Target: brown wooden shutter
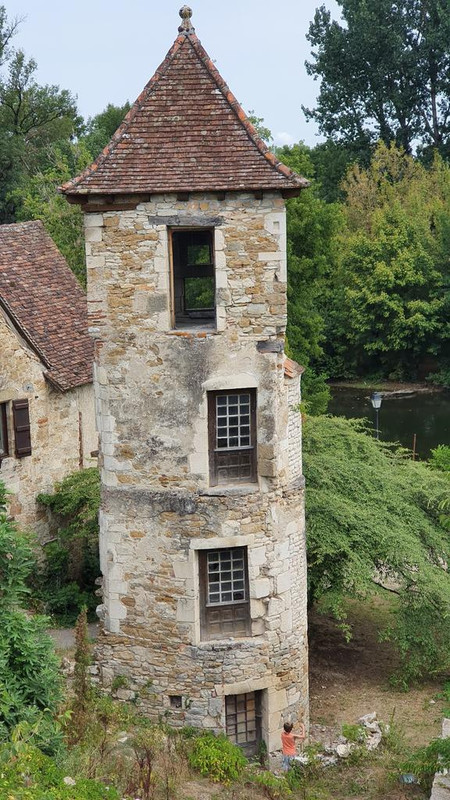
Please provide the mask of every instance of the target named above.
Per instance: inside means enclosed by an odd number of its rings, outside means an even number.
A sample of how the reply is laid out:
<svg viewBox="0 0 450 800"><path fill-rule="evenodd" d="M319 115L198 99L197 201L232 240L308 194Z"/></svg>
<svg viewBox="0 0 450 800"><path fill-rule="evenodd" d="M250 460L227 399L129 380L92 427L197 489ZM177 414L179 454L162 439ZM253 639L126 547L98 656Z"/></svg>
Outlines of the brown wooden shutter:
<svg viewBox="0 0 450 800"><path fill-rule="evenodd" d="M13 419L15 439L15 455L20 458L31 455L32 451L31 446L29 407L27 398L22 400L16 400L12 402L13 410Z"/></svg>

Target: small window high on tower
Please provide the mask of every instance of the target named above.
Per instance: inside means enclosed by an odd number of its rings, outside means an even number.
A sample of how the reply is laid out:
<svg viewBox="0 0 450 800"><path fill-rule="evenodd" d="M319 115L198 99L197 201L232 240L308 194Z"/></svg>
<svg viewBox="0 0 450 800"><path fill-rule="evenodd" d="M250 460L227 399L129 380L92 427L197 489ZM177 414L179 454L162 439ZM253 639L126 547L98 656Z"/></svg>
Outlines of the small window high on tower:
<svg viewBox="0 0 450 800"><path fill-rule="evenodd" d="M211 328L215 327L215 293L213 230L209 229L171 230L172 258L172 287L174 327L180 328L197 326Z"/></svg>

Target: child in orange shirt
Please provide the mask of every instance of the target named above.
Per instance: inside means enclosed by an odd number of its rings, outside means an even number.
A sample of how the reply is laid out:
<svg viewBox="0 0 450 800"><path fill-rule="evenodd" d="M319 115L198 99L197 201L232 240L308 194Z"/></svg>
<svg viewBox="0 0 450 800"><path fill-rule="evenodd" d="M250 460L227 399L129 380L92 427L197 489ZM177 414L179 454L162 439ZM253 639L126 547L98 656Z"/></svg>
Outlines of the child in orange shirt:
<svg viewBox="0 0 450 800"><path fill-rule="evenodd" d="M295 741L299 740L303 742L305 739L305 729L303 723L300 723L300 733L296 734L292 734L293 724L289 723L285 723L281 734L282 750L283 757L282 760L282 769L286 772L288 771L292 760L296 754L296 746Z"/></svg>

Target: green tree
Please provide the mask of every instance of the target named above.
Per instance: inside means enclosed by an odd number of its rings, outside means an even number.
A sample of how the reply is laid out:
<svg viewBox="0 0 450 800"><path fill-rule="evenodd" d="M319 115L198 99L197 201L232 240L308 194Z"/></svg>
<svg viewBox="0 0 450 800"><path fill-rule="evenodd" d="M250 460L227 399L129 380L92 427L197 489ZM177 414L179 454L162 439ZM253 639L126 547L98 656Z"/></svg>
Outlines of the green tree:
<svg viewBox="0 0 450 800"><path fill-rule="evenodd" d="M93 160L97 157L110 140L130 109L130 104L127 100L123 106L116 106L112 104L108 104L105 110L88 120L82 139L87 149L90 153Z"/></svg>
<svg viewBox="0 0 450 800"><path fill-rule="evenodd" d="M327 339L325 364L333 375L346 376L380 371L384 376L414 378L420 366L430 359L438 366L444 363L450 337L450 263L449 259L450 169L438 156L428 169L394 146L387 147L381 143L376 150L369 168L365 170L356 165L351 168L344 184L346 199L344 210L346 223L334 243L339 252L338 267L330 276L324 311Z"/></svg>
<svg viewBox="0 0 450 800"><path fill-rule="evenodd" d="M77 114L75 103L70 93L55 86L39 86L36 82L34 76L37 66L33 60L27 61L22 51L16 51L10 56L8 64L8 75L0 81L0 159L1 179L0 202L0 222L15 221L15 204L12 190L34 175L39 170L45 170L51 168L54 157L54 146L61 141L69 141L79 128L80 120Z"/></svg>
<svg viewBox="0 0 450 800"><path fill-rule="evenodd" d="M295 171L311 179L311 187L302 192L298 197L288 200L287 205L288 308L288 323L287 327L288 349L293 358L307 368L303 380L303 396L310 413L324 413L329 397L329 390L318 366L323 357L324 321L321 309L321 299L326 283L328 273L333 269L334 257L333 241L340 224L340 212L337 204L327 204L319 195L319 190L313 178L314 171L308 148L301 143L290 147L285 147L276 151L279 158Z"/></svg>
<svg viewBox="0 0 450 800"><path fill-rule="evenodd" d="M363 151L379 139L387 144L393 141L409 152L417 141L423 148L432 147L449 156L450 112L450 0L400 0L394 4L391 0L337 0L341 8L342 24L332 20L330 12L323 6L317 9L307 37L312 46L312 60L306 63L308 73L321 82L316 109L304 109L307 118L316 120L324 136L350 143Z"/></svg>
<svg viewBox="0 0 450 800"><path fill-rule="evenodd" d="M36 171L33 175L23 176L18 186L10 191L9 197L13 202L16 220L21 221L33 219L40 219L81 284L86 286L86 273L83 222L83 212L79 206L69 204L66 198L58 192L58 187L91 163L92 157L82 141L75 144L68 142L52 146L52 165Z"/></svg>
<svg viewBox="0 0 450 800"><path fill-rule="evenodd" d="M17 19L9 23L4 6L0 6L0 65L4 64L4 71L0 73L0 224L31 219L41 219L81 283L85 283L84 245L82 233L82 214L79 208L70 207L57 192L57 186L87 166L92 159L85 146L74 143L74 138L82 132L82 121L77 112L75 101L69 92L54 85L40 87L35 78L37 66L34 59L27 59L23 51L13 49L10 44L19 24Z"/></svg>
<svg viewBox="0 0 450 800"><path fill-rule="evenodd" d="M307 502L307 543L310 603L320 602L322 609L331 611L345 626L345 598L349 596L362 599L381 588L394 593L397 599L394 614L395 621L390 630L384 632L398 647L401 658L401 670L397 677L403 683L450 668L450 628L442 623L450 612L450 586L446 565L450 557L449 536L440 519L440 506L449 489L449 477L432 469L425 463L415 462L367 434L359 421L340 418L307 418L304 428L304 470L308 485Z"/></svg>
<svg viewBox="0 0 450 800"><path fill-rule="evenodd" d="M248 118L255 128L258 135L267 146L270 147L273 145L273 136L269 128L264 125L264 118L257 117L254 110L248 110Z"/></svg>

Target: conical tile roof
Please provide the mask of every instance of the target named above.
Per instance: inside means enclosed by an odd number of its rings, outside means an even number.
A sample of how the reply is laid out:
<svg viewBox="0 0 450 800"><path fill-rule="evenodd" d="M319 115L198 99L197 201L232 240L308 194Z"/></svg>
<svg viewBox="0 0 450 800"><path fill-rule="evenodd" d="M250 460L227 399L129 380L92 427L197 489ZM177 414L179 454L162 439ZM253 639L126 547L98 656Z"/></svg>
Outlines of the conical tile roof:
<svg viewBox="0 0 450 800"><path fill-rule="evenodd" d="M201 44L190 22L190 10L186 6L180 13L184 20L178 36L168 54L131 109L110 142L93 164L77 177L64 184L60 189L75 202L77 195L95 194L99 195L207 191L243 191L278 190L296 193L309 183L280 162L263 143Z"/></svg>

